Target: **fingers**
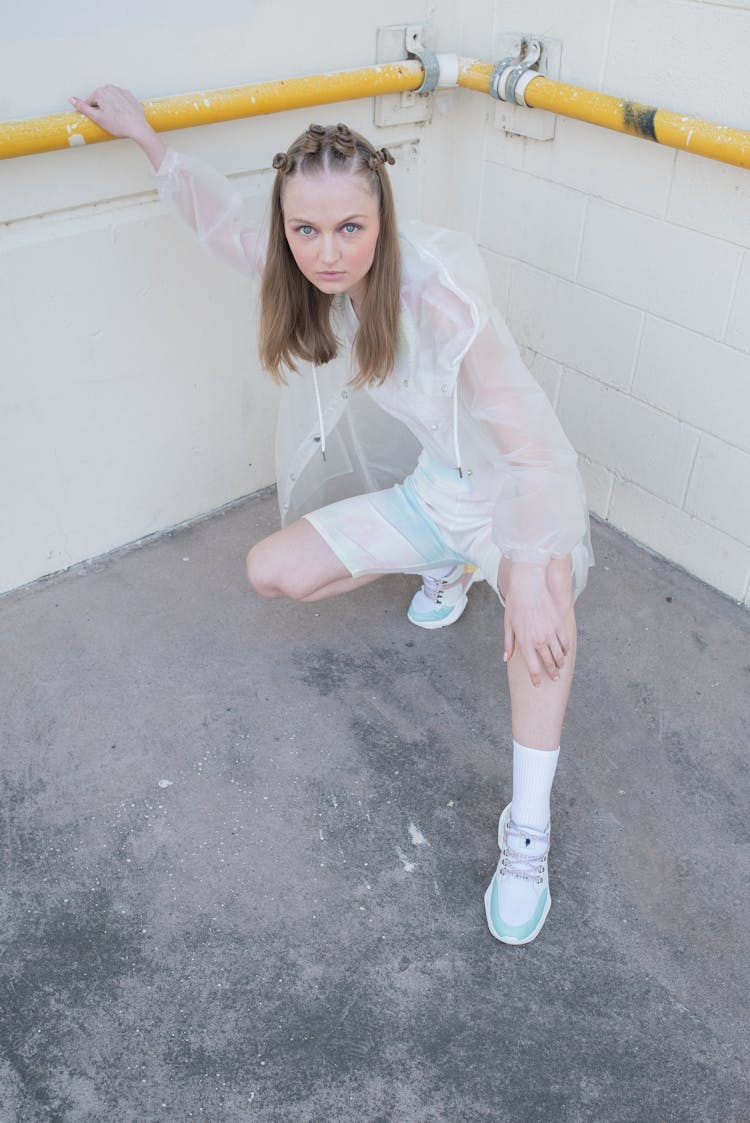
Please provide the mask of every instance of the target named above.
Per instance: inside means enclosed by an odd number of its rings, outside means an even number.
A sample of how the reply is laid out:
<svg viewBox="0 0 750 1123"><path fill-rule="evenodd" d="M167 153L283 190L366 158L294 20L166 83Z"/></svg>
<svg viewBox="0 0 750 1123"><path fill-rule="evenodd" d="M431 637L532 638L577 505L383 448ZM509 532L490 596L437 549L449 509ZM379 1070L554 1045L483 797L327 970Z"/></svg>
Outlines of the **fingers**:
<svg viewBox="0 0 750 1123"><path fill-rule="evenodd" d="M540 686L545 678L554 682L560 681L569 653L576 650L572 607L571 558L567 557L552 559L546 568L520 564L508 564L503 571L504 558L499 567L497 587L506 589L505 608L505 662L512 658L514 650L520 655L534 686Z"/></svg>
<svg viewBox="0 0 750 1123"><path fill-rule="evenodd" d="M129 90L113 85L106 85L98 88L86 99L71 97L70 102L77 110L114 137L130 137L136 140L142 134L147 123L143 107Z"/></svg>
<svg viewBox="0 0 750 1123"><path fill-rule="evenodd" d="M518 650L525 663L533 686L540 687L544 673L551 681L558 681L570 646L556 633L548 640L522 642L518 646ZM516 645L516 637L513 629L506 616L505 629L504 662L508 662L513 656Z"/></svg>
<svg viewBox="0 0 750 1123"><path fill-rule="evenodd" d="M98 105L88 102L76 97L70 97L69 100L75 109L94 121L99 112Z"/></svg>
<svg viewBox="0 0 750 1123"><path fill-rule="evenodd" d="M540 687L542 680L541 667L535 651L533 649L526 655L525 660L530 678L534 687Z"/></svg>
<svg viewBox="0 0 750 1123"><path fill-rule="evenodd" d="M554 665L558 670L562 668L564 664L567 649L563 642L562 638L558 635L554 635L549 642L548 647Z"/></svg>
<svg viewBox="0 0 750 1123"><path fill-rule="evenodd" d="M557 681L560 677L558 665L555 660L548 644L541 644L537 646L530 645L519 648L527 668L532 684L536 687L541 686L544 673L550 680Z"/></svg>
<svg viewBox="0 0 750 1123"><path fill-rule="evenodd" d="M563 662L558 663L556 658L552 650L552 646L549 644L539 648L538 655L549 678L555 682L560 678L559 669ZM564 658L559 650L559 645L555 641L555 646L559 652L559 658L564 662Z"/></svg>
<svg viewBox="0 0 750 1123"><path fill-rule="evenodd" d="M510 621L509 615L506 611L504 619L504 662L509 662L513 655L515 647L515 636L513 628Z"/></svg>
<svg viewBox="0 0 750 1123"><path fill-rule="evenodd" d="M96 90L90 94L88 98L84 99L76 97L70 97L69 100L76 110L86 116L91 120L103 127L103 122L106 118L107 102L107 88L103 87Z"/></svg>

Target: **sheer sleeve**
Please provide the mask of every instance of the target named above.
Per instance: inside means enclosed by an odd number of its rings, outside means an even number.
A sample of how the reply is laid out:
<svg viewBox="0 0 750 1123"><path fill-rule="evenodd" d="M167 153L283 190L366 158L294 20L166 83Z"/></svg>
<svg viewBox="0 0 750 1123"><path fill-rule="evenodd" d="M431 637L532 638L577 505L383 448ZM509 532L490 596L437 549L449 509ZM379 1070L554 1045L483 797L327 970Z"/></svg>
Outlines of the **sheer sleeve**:
<svg viewBox="0 0 750 1123"><path fill-rule="evenodd" d="M495 313L482 329L463 358L459 379L460 398L468 411L483 461L492 465L494 507L493 538L504 556L518 562L546 564L551 557L566 556L587 535L588 523L585 498L577 466L576 453L565 436L548 399L525 366L505 324Z"/></svg>
<svg viewBox="0 0 750 1123"><path fill-rule="evenodd" d="M192 231L211 254L219 260L251 276L258 276L263 269L264 249L259 231L243 224L240 217L243 202L230 183L220 172L196 158L179 153L169 148L155 176L155 181L161 199L169 210Z"/></svg>

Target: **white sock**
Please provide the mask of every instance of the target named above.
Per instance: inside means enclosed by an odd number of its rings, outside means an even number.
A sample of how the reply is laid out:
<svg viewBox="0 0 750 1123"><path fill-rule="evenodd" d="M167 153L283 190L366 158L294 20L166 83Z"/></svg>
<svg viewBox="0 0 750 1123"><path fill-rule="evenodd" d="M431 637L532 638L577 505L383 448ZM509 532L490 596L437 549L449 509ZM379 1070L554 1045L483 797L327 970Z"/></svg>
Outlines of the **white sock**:
<svg viewBox="0 0 750 1123"><path fill-rule="evenodd" d="M511 816L515 823L542 831L546 830L550 820L550 795L559 756L559 747L554 751L531 749L513 740L513 774Z"/></svg>

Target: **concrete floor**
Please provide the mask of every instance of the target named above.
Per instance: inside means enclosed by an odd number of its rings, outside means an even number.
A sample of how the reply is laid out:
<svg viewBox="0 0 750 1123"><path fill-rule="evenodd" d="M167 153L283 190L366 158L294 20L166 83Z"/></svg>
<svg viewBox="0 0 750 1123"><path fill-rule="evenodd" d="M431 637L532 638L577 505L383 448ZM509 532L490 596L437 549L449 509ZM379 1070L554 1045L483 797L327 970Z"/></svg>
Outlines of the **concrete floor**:
<svg viewBox="0 0 750 1123"><path fill-rule="evenodd" d="M594 528L598 563L579 608L580 657L553 799L552 912L537 942L517 950L495 943L485 928L481 898L496 861L496 815L510 794L509 705L501 668L501 611L486 584L475 588L461 623L441 633L421 632L404 619L415 578L388 578L345 599L309 606L260 601L244 585L245 548L276 526L275 500L254 499L178 533L11 595L0 601L0 722L2 733L0 1120L5 1123L46 1121L328 1123L533 1123L750 1122L749 1038L750 926L748 922L750 614L604 527Z"/></svg>

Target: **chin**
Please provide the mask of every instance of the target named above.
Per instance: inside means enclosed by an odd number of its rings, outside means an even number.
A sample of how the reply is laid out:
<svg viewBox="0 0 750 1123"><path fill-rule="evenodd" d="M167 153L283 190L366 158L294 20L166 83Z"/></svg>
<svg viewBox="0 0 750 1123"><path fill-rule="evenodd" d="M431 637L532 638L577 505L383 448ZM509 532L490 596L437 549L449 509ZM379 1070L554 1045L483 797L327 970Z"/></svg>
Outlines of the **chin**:
<svg viewBox="0 0 750 1123"><path fill-rule="evenodd" d="M312 282L316 288L325 293L335 293L347 291L351 286L346 278L323 280L317 279Z"/></svg>

